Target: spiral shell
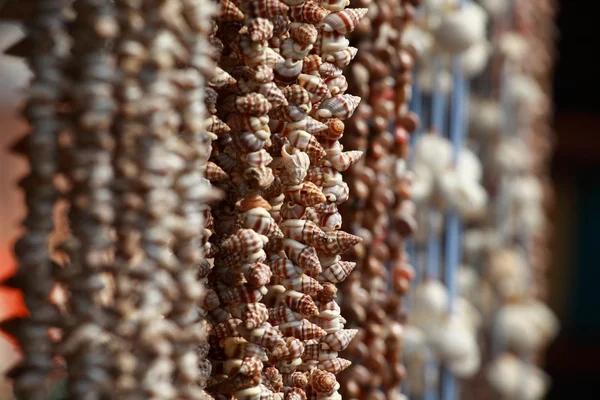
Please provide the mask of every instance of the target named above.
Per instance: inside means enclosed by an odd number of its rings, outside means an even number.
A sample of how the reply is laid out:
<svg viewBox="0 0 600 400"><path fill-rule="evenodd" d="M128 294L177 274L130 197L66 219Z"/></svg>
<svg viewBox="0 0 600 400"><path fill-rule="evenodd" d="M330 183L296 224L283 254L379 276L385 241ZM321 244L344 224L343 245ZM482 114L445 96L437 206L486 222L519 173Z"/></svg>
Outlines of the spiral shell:
<svg viewBox="0 0 600 400"><path fill-rule="evenodd" d="M295 311L306 317L310 317L315 316L319 314L318 308L310 296L301 293L293 290L289 290L284 293L284 301L287 306L294 311Z"/></svg>
<svg viewBox="0 0 600 400"><path fill-rule="evenodd" d="M218 337L218 338L222 338L240 336L238 328L243 323L241 319L234 318L230 318L220 323L213 328L212 333Z"/></svg>
<svg viewBox="0 0 600 400"><path fill-rule="evenodd" d="M281 181L284 185L288 185L292 186L301 184L305 179L310 163L309 157L306 153L296 150L286 144L281 150L281 154L283 161L283 165L284 171L280 174Z"/></svg>
<svg viewBox="0 0 600 400"><path fill-rule="evenodd" d="M250 303L245 305L245 310L242 317L244 327L247 329L255 329L263 325L269 318L269 310L264 304L260 303Z"/></svg>
<svg viewBox="0 0 600 400"><path fill-rule="evenodd" d="M333 118L346 119L352 116L361 99L359 97L345 94L332 97L324 100L320 105L316 113L317 117L322 119Z"/></svg>
<svg viewBox="0 0 600 400"><path fill-rule="evenodd" d="M305 22L311 24L316 24L325 18L328 13L328 11L320 5L313 1L307 0L302 5L296 6L291 7L289 15L291 20L295 22Z"/></svg>
<svg viewBox="0 0 600 400"><path fill-rule="evenodd" d="M319 363L317 367L320 369L330 372L334 374L338 374L339 373L350 366L352 364L349 360L341 358L336 358L334 359L329 359Z"/></svg>
<svg viewBox="0 0 600 400"><path fill-rule="evenodd" d="M262 18L258 18L251 20L247 26L248 30L248 34L250 38L253 42L261 42L269 40L273 35L273 24L268 19Z"/></svg>
<svg viewBox="0 0 600 400"><path fill-rule="evenodd" d="M284 61L283 63L279 63L275 68L275 77L276 81L280 83L285 85L294 83L299 75L302 74L303 60L294 60L290 58Z"/></svg>
<svg viewBox="0 0 600 400"><path fill-rule="evenodd" d="M329 14L323 19L321 23L326 31L335 31L342 34L346 34L352 32L358 25L361 18L365 16L368 10L367 8L358 8L356 9L345 9L337 12L333 12Z"/></svg>
<svg viewBox="0 0 600 400"><path fill-rule="evenodd" d="M282 238L283 234L280 228L267 210L261 207L257 207L249 210L243 214L242 219L244 228L252 229L252 230L271 239Z"/></svg>
<svg viewBox="0 0 600 400"><path fill-rule="evenodd" d="M284 194L288 200L301 205L307 207L313 206L320 203L323 203L326 199L320 188L311 182L305 181L300 187L294 186L293 187L285 188Z"/></svg>
<svg viewBox="0 0 600 400"><path fill-rule="evenodd" d="M337 358L339 352L329 349L323 349L320 344L309 344L305 346L305 350L301 358L306 361L312 360L317 361L323 361L328 359Z"/></svg>
<svg viewBox="0 0 600 400"><path fill-rule="evenodd" d="M316 369L313 373L310 378L310 384L312 388L316 393L324 395L329 395L338 390L340 386L336 379L335 375L329 372L324 371Z"/></svg>
<svg viewBox="0 0 600 400"><path fill-rule="evenodd" d="M325 336L321 338L320 343L327 345L331 350L338 351L343 351L347 347L359 331L356 329L343 329L333 333Z"/></svg>
<svg viewBox="0 0 600 400"><path fill-rule="evenodd" d="M288 307L284 305L269 310L269 322L273 324L279 324L287 322L297 321L302 319L302 315L294 311Z"/></svg>
<svg viewBox="0 0 600 400"><path fill-rule="evenodd" d="M297 42L292 38L286 38L282 43L280 47L281 54L284 58L302 62L303 60L309 53L312 50L313 46L312 44L302 44Z"/></svg>
<svg viewBox="0 0 600 400"><path fill-rule="evenodd" d="M284 15L288 12L289 8L286 4L278 0L248 0L240 3L243 10L251 16L265 18L269 19L279 15Z"/></svg>
<svg viewBox="0 0 600 400"><path fill-rule="evenodd" d="M305 74L313 75L319 72L322 62L321 56L317 54L311 54L306 57L303 61L303 65L302 72Z"/></svg>
<svg viewBox="0 0 600 400"><path fill-rule="evenodd" d="M305 273L310 274L315 276L321 272L322 268L315 249L293 239L285 238L283 240L283 249L290 260L304 269Z"/></svg>
<svg viewBox="0 0 600 400"><path fill-rule="evenodd" d="M315 339L325 336L326 332L318 326L305 319L302 320L284 323L279 325L279 328L284 335L293 337L304 340Z"/></svg>
<svg viewBox="0 0 600 400"><path fill-rule="evenodd" d="M224 0L221 2L220 13L219 18L224 21L241 21L244 19L244 15L242 11L230 0Z"/></svg>
<svg viewBox="0 0 600 400"><path fill-rule="evenodd" d="M258 116L265 115L271 110L271 104L266 97L261 94L257 93L251 93L242 97L238 97L235 101L235 107L238 112L245 114L249 114L254 116Z"/></svg>
<svg viewBox="0 0 600 400"><path fill-rule="evenodd" d="M310 221L297 219L291 219L284 221L280 224L283 234L287 237L306 244L317 247L326 246L330 239L327 234L320 229L318 225Z"/></svg>
<svg viewBox="0 0 600 400"><path fill-rule="evenodd" d="M303 45L314 44L317 39L318 32L314 25L309 23L304 23L294 22L290 24L290 35L294 40Z"/></svg>
<svg viewBox="0 0 600 400"><path fill-rule="evenodd" d="M307 294L312 295L317 295L323 288L319 282L310 276L304 275L281 280L281 284L287 288L287 289L294 290Z"/></svg>
<svg viewBox="0 0 600 400"><path fill-rule="evenodd" d="M238 252L247 255L254 253L261 249L266 242L261 236L261 235L251 229L241 229L224 241L222 242L221 247L232 252Z"/></svg>
<svg viewBox="0 0 600 400"><path fill-rule="evenodd" d="M321 274L320 274L323 279L333 283L338 283L344 281L354 269L357 263L346 261L339 261L327 267L323 267Z"/></svg>
<svg viewBox="0 0 600 400"><path fill-rule="evenodd" d="M301 150L307 153L312 160L317 161L326 155L326 152L318 141L314 136L307 132L302 130L295 130L285 134L292 146Z"/></svg>
<svg viewBox="0 0 600 400"><path fill-rule="evenodd" d="M307 132L311 134L317 134L324 131L328 129L326 125L321 122L316 120L311 117L308 117L303 120L286 124L284 131L284 134L288 134L290 132L298 130L302 130Z"/></svg>
<svg viewBox="0 0 600 400"><path fill-rule="evenodd" d="M328 85L318 76L305 74L301 74L298 78L298 82L300 86L307 90L310 94L310 101L313 103L320 102L325 98L331 96Z"/></svg>
<svg viewBox="0 0 600 400"><path fill-rule="evenodd" d="M287 219L301 219L305 216L306 207L296 203L292 201L286 201L282 206L280 211L282 218Z"/></svg>

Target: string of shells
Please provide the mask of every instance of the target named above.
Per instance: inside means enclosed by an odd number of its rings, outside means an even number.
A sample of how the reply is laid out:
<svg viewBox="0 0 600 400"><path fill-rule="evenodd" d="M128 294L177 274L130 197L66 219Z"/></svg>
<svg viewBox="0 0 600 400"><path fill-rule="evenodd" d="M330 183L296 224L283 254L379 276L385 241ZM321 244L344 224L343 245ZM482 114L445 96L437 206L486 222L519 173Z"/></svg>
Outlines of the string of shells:
<svg viewBox="0 0 600 400"><path fill-rule="evenodd" d="M11 55L28 57L34 77L25 114L32 128L30 134L14 146L15 151L29 155L32 173L24 179L29 213L26 224L28 231L15 249L20 256L18 274L7 283L23 290L31 317L2 326L17 338L23 350L23 361L11 372L15 379L15 392L20 398L49 399L48 379L66 366L68 396L75 398L117 397L130 399L211 398L203 390L211 373L207 361L206 322L196 305L208 296L197 267L203 263L203 246L211 232L204 228L209 222L207 202L220 197L204 177L211 150L203 95L204 75L211 75L214 68L206 28L215 8L211 2L174 0L101 2L81 0L74 2L46 1L43 8L25 7L19 2L7 2L0 17L26 22L27 37L7 51ZM68 203L68 236L50 257L47 245L53 230L53 204L60 194ZM50 291L65 293L65 301L50 299Z"/></svg>
<svg viewBox="0 0 600 400"><path fill-rule="evenodd" d="M412 73L416 53L403 42L404 31L412 22L417 2L373 1L350 2L355 7L367 8L368 12L351 39L351 43L359 49L357 58L348 69L348 87L367 101L360 104L354 115L347 123L343 144L350 149L363 152L365 156L344 174L354 196L343 208L344 227L364 240L350 252L351 261L357 262L355 272L341 285L342 311L348 320L348 325L359 330L348 350L348 356L354 364L340 376L343 397L349 399L404 399L400 385L405 375L402 359L403 345L403 325L406 319L403 297L407 293L414 274L407 252L407 238L416 230L415 205L412 201L411 174L407 165L409 150L409 133L414 132L418 124L418 116L408 110L411 95Z"/></svg>
<svg viewBox="0 0 600 400"><path fill-rule="evenodd" d="M362 151L344 151L339 141L344 131L344 120L352 116L360 101L359 97L344 93L347 88L342 71L357 54L345 36L357 27L366 10L346 8L346 1L305 1L252 0L240 2L223 1L211 41L222 50L216 75L210 82L206 93L216 138L210 162L211 179L225 194L225 199L212 209L214 233L208 245L214 260L207 282L215 295L203 306L211 323L209 358L213 365L212 378L207 390L216 398L259 399L341 399L335 375L348 367L351 362L337 354L348 346L357 331L344 328L345 321L336 302L337 290L335 284L344 280L354 268L354 263L343 261L340 255L360 242L360 238L340 230L342 219L337 207L349 199L349 188L340 174L360 158Z"/></svg>

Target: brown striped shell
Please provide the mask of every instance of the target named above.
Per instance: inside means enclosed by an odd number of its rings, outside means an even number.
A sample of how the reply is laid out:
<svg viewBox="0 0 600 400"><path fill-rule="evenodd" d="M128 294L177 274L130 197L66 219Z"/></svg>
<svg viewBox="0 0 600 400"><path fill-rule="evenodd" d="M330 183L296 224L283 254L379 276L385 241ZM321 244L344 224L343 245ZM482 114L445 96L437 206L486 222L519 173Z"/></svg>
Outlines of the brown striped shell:
<svg viewBox="0 0 600 400"><path fill-rule="evenodd" d="M295 22L303 22L311 24L316 24L325 18L328 13L328 11L316 2L310 0L306 0L302 5L296 6L291 7L289 14L290 19Z"/></svg>
<svg viewBox="0 0 600 400"><path fill-rule="evenodd" d="M286 336L291 336L300 339L304 340L317 339L322 337L327 334L323 329L307 320L303 319L304 320L284 323L279 325L280 332Z"/></svg>
<svg viewBox="0 0 600 400"><path fill-rule="evenodd" d="M336 391L339 387L339 384L336 379L335 375L329 372L323 371L317 369L313 373L310 378L310 384L313 390L317 393L321 395L329 395Z"/></svg>
<svg viewBox="0 0 600 400"><path fill-rule="evenodd" d="M281 284L287 289L294 290L307 294L312 295L317 295L323 288L319 282L313 278L304 274L300 276L281 280Z"/></svg>
<svg viewBox="0 0 600 400"><path fill-rule="evenodd" d="M297 219L289 219L281 223L280 227L285 237L296 240L303 243L317 247L326 245L329 241L328 235L320 229L318 225L310 221Z"/></svg>
<svg viewBox="0 0 600 400"><path fill-rule="evenodd" d="M290 260L304 269L305 273L314 276L318 275L322 269L316 250L312 247L292 239L284 238L283 241L283 249Z"/></svg>
<svg viewBox="0 0 600 400"><path fill-rule="evenodd" d="M287 306L291 309L297 312L306 317L314 316L319 314L318 308L310 296L291 290L287 290L284 295L284 301Z"/></svg>
<svg viewBox="0 0 600 400"><path fill-rule="evenodd" d="M352 364L349 360L341 358L336 358L334 359L330 359L319 363L317 367L320 369L330 372L334 374L338 374L339 373L350 366Z"/></svg>
<svg viewBox="0 0 600 400"><path fill-rule="evenodd" d="M316 112L317 119L339 118L343 120L351 117L354 111L360 102L360 97L344 94L346 95L339 95L326 99L320 104L319 108Z"/></svg>
<svg viewBox="0 0 600 400"><path fill-rule="evenodd" d="M244 114L248 114L256 116L260 116L265 115L271 110L271 104L262 94L256 93L251 93L241 97L238 97L235 101L235 107L237 111Z"/></svg>
<svg viewBox="0 0 600 400"><path fill-rule="evenodd" d="M240 7L252 17L271 18L280 15L284 15L288 12L289 8L286 4L278 0L248 0L240 2Z"/></svg>
<svg viewBox="0 0 600 400"><path fill-rule="evenodd" d="M333 283L338 283L344 281L350 274L356 266L356 262L343 261L339 261L327 267L323 267L322 271L320 275L323 279Z"/></svg>
<svg viewBox="0 0 600 400"><path fill-rule="evenodd" d="M260 303L248 303L245 307L242 317L243 322L246 329L255 329L261 326L268 320L269 316L269 310L264 304Z"/></svg>
<svg viewBox="0 0 600 400"><path fill-rule="evenodd" d="M273 24L268 19L262 18L257 18L251 20L249 24L247 25L249 38L254 42L261 42L269 40L273 35Z"/></svg>
<svg viewBox="0 0 600 400"><path fill-rule="evenodd" d="M343 329L333 333L327 335L320 339L320 343L327 345L331 349L335 351L342 351L347 348L350 343L359 331L356 329Z"/></svg>
<svg viewBox="0 0 600 400"><path fill-rule="evenodd" d="M330 13L320 22L326 31L335 31L342 34L346 34L352 32L358 25L361 18L365 16L368 10L367 8L358 8L354 9L345 9L341 11Z"/></svg>
<svg viewBox="0 0 600 400"><path fill-rule="evenodd" d="M316 28L313 24L307 23L294 22L290 24L290 28L289 32L292 39L303 45L314 44L317 39L318 32Z"/></svg>

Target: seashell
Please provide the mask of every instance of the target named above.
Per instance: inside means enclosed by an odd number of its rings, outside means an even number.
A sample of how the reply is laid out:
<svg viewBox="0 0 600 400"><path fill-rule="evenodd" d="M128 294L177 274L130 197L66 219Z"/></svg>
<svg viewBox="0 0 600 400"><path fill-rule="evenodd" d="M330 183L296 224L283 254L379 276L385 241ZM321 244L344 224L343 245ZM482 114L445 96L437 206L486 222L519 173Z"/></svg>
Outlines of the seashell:
<svg viewBox="0 0 600 400"><path fill-rule="evenodd" d="M273 35L273 24L268 19L262 18L253 19L246 25L248 29L248 34L251 41L255 42L259 42L268 41Z"/></svg>
<svg viewBox="0 0 600 400"><path fill-rule="evenodd" d="M344 327L343 324L343 319L338 317L338 318L329 319L319 318L314 318L313 321L319 326L327 333L332 333L336 332Z"/></svg>
<svg viewBox="0 0 600 400"><path fill-rule="evenodd" d="M333 96L344 94L344 93L348 88L348 84L345 76L341 74L340 76L331 78L326 81L327 86L330 93Z"/></svg>
<svg viewBox="0 0 600 400"><path fill-rule="evenodd" d="M310 296L296 291L291 290L287 290L284 294L284 301L287 306L294 311L299 313L305 317L310 317L315 316L319 314L318 308Z"/></svg>
<svg viewBox="0 0 600 400"><path fill-rule="evenodd" d="M319 25L323 27L325 31L335 31L341 34L346 34L351 32L358 26L360 19L364 17L368 11L368 8L358 8L354 9L345 9L337 12L333 12L329 14L323 19Z"/></svg>
<svg viewBox="0 0 600 400"><path fill-rule="evenodd" d="M233 1L229 0L223 0L221 3L219 19L225 21L229 21L233 22L238 21L244 21L244 15L242 11L235 5Z"/></svg>
<svg viewBox="0 0 600 400"><path fill-rule="evenodd" d="M282 280L281 284L287 288L285 289L295 290L307 294L311 295L315 295L324 288L315 279L303 274L300 276Z"/></svg>
<svg viewBox="0 0 600 400"><path fill-rule="evenodd" d="M250 167L252 168L245 169L243 175L250 185L250 186L254 188L265 189L271 185L274 181L274 177L272 169L267 167Z"/></svg>
<svg viewBox="0 0 600 400"><path fill-rule="evenodd" d="M331 12L342 11L348 4L348 0L319 0L319 3L326 9Z"/></svg>
<svg viewBox="0 0 600 400"><path fill-rule="evenodd" d="M269 310L264 304L260 303L250 303L245 305L245 310L242 317L243 323L245 328L250 330L258 328L264 324L269 318Z"/></svg>
<svg viewBox="0 0 600 400"><path fill-rule="evenodd" d="M263 95L274 105L287 105L288 103L282 91L278 88L276 84L272 82L262 84L257 87L257 92Z"/></svg>
<svg viewBox="0 0 600 400"><path fill-rule="evenodd" d="M326 332L318 326L312 323L305 319L302 320L284 323L279 325L280 332L286 336L291 336L300 339L305 340L316 339L325 336Z"/></svg>
<svg viewBox="0 0 600 400"><path fill-rule="evenodd" d="M220 304L218 296L215 291L210 289L206 289L202 295L199 301L198 305L207 311L211 311L217 308Z"/></svg>
<svg viewBox="0 0 600 400"><path fill-rule="evenodd" d="M283 170L280 176L281 182L285 185L293 186L294 185L300 185L305 179L310 163L309 156L305 153L293 148L288 145L284 145L281 151L284 171Z"/></svg>
<svg viewBox="0 0 600 400"><path fill-rule="evenodd" d="M334 185L332 186L324 187L322 191L326 198L329 203L324 204L341 204L348 200L349 196L349 190L348 186L344 181L340 184ZM334 209L333 211L338 211Z"/></svg>
<svg viewBox="0 0 600 400"><path fill-rule="evenodd" d="M280 211L282 218L287 219L301 219L305 213L306 207L291 201L286 201L282 206Z"/></svg>
<svg viewBox="0 0 600 400"><path fill-rule="evenodd" d="M273 159L269 153L264 149L260 149L260 150L253 152L246 153L239 156L240 161L245 165L257 168L265 167L271 164Z"/></svg>
<svg viewBox="0 0 600 400"><path fill-rule="evenodd" d="M315 370L310 378L310 384L313 390L317 393L321 395L329 395L333 393L339 389L340 385L337 381L335 375L329 372L324 371L320 370Z"/></svg>
<svg viewBox="0 0 600 400"><path fill-rule="evenodd" d="M249 56L244 55L244 60L245 64L249 67L255 68L263 65L267 67L272 69L285 62L285 59L278 53L274 50L267 46L262 52Z"/></svg>
<svg viewBox="0 0 600 400"><path fill-rule="evenodd" d="M246 212L255 208L263 208L268 211L270 208L270 203L266 201L263 197L259 196L249 196L239 202L239 207L242 212Z"/></svg>
<svg viewBox="0 0 600 400"><path fill-rule="evenodd" d="M261 287L266 285L270 282L272 275L271 269L267 265L260 263L255 263L248 269L247 276L248 284L257 287Z"/></svg>
<svg viewBox="0 0 600 400"><path fill-rule="evenodd" d="M234 114L227 121L228 126L235 132L249 131L252 132L265 131L270 132L268 127L269 119L266 115L261 116L257 116Z"/></svg>
<svg viewBox="0 0 600 400"><path fill-rule="evenodd" d="M284 15L288 12L289 8L286 4L278 0L251 0L247 1L240 2L241 9L253 17L258 17L270 19L279 15Z"/></svg>
<svg viewBox="0 0 600 400"><path fill-rule="evenodd" d="M317 161L327 154L326 153L322 146L314 136L307 132L302 130L295 130L284 134L289 141L292 146L307 153L311 160Z"/></svg>
<svg viewBox="0 0 600 400"><path fill-rule="evenodd" d="M327 245L329 238L327 234L320 229L318 225L310 221L298 219L288 219L280 224L283 234L287 237L306 244L317 247Z"/></svg>
<svg viewBox="0 0 600 400"><path fill-rule="evenodd" d="M213 87L221 89L222 88L235 85L236 81L231 75L222 69L216 66L216 70L213 76L208 80L208 84Z"/></svg>
<svg viewBox="0 0 600 400"><path fill-rule="evenodd" d="M293 311L293 310L286 306L283 305L278 307L270 309L269 312L269 322L276 325L281 323L288 322L297 321L302 319L302 315Z"/></svg>
<svg viewBox="0 0 600 400"><path fill-rule="evenodd" d="M238 287L233 287L220 293L220 298L224 304L231 305L243 303L254 303L260 301L267 292L267 289L264 287L258 288L246 286L242 286Z"/></svg>
<svg viewBox="0 0 600 400"><path fill-rule="evenodd" d="M302 44L297 42L291 38L286 38L282 43L280 47L280 51L282 56L287 59L297 60L302 61L309 53L312 50L313 46L312 44Z"/></svg>
<svg viewBox="0 0 600 400"><path fill-rule="evenodd" d="M303 105L298 106L291 104L293 105L281 106L276 108L268 115L272 118L279 121L291 122L300 121L306 118L309 110L309 106Z"/></svg>
<svg viewBox="0 0 600 400"><path fill-rule="evenodd" d="M298 371L290 374L285 375L283 378L283 382L287 387L304 388L308 383L308 378L307 373Z"/></svg>
<svg viewBox="0 0 600 400"><path fill-rule="evenodd" d="M343 35L336 32L331 32L321 31L320 42L318 41L315 46L318 46L320 43L320 47L317 51L321 54L338 52L348 48L349 46L349 40ZM326 56L322 56L323 61L330 62L326 60Z"/></svg>
<svg viewBox="0 0 600 400"><path fill-rule="evenodd" d="M240 229L233 235L222 242L221 246L222 248L232 252L238 252L244 255L248 255L256 252L262 249L263 246L266 242L261 235L251 229Z"/></svg>
<svg viewBox="0 0 600 400"><path fill-rule="evenodd" d="M217 325L212 329L211 333L215 335L216 337L221 339L229 337L241 336L237 328L242 324L242 320L235 318L231 318L222 322Z"/></svg>
<svg viewBox="0 0 600 400"><path fill-rule="evenodd" d="M284 190L284 194L288 200L293 202L299 204L304 207L309 207L321 203L326 200L325 196L317 186L311 182L303 182L302 185L287 187Z"/></svg>
<svg viewBox="0 0 600 400"><path fill-rule="evenodd" d="M260 329L251 330L249 335L246 335L247 339L253 343L260 345L272 351L274 349L278 347L285 346L285 342L280 333L276 330L267 322L265 322Z"/></svg>
<svg viewBox="0 0 600 400"><path fill-rule="evenodd" d="M320 344L309 344L305 346L305 350L301 358L305 361L313 360L318 361L323 361L328 359L337 358L338 354L336 351L329 349L323 349Z"/></svg>
<svg viewBox="0 0 600 400"><path fill-rule="evenodd" d="M464 51L476 43L485 40L487 16L479 4L469 4L451 11L443 14L441 20L433 32L438 45L444 49L452 53L459 53Z"/></svg>
<svg viewBox="0 0 600 400"><path fill-rule="evenodd" d="M333 77L342 75L342 70L332 63L328 62L324 62L320 65L319 69L319 73L321 77L325 79Z"/></svg>
<svg viewBox="0 0 600 400"><path fill-rule="evenodd" d="M212 182L216 182L226 180L228 177L227 173L220 167L214 163L209 161L206 164L205 177L211 181Z"/></svg>
<svg viewBox="0 0 600 400"><path fill-rule="evenodd" d="M327 123L327 130L322 131L318 133L318 136L327 139L332 140L336 140L340 139L343 135L345 127L345 125L340 119L336 118L331 118Z"/></svg>
<svg viewBox="0 0 600 400"><path fill-rule="evenodd" d="M254 358L264 362L269 361L264 349L261 346L251 343L246 342L246 340L240 337L227 337L221 341L226 355L231 358L242 360L246 358Z"/></svg>
<svg viewBox="0 0 600 400"><path fill-rule="evenodd" d="M311 94L310 101L313 103L319 102L325 98L331 96L329 89L326 83L318 76L305 74L304 73L299 75L298 80L299 85L305 89Z"/></svg>
<svg viewBox="0 0 600 400"><path fill-rule="evenodd" d="M340 312L339 306L337 304L334 300L337 296L338 289L333 283L329 282L323 282L323 289L318 295L319 300L321 301L320 309L324 314L320 317L327 318L330 316L339 316Z"/></svg>
<svg viewBox="0 0 600 400"><path fill-rule="evenodd" d="M306 180L314 183L315 185L328 187L333 186L339 184L343 182L343 178L341 174L334 169L330 167L316 167L309 170L306 176ZM323 209L318 212L324 211Z"/></svg>
<svg viewBox="0 0 600 400"><path fill-rule="evenodd" d="M363 151L353 150L341 153L325 157L326 159L324 163L332 165L336 170L341 171L345 171L363 156Z"/></svg>
<svg viewBox="0 0 600 400"><path fill-rule="evenodd" d="M244 228L252 229L256 232L269 238L269 239L282 238L283 234L279 227L271 216L267 209L261 207L257 207L249 210L243 214L242 219Z"/></svg>
<svg viewBox="0 0 600 400"><path fill-rule="evenodd" d="M271 105L269 101L261 94L257 93L251 93L242 97L238 97L235 101L235 107L237 111L244 114L248 114L256 116L260 116L265 115L271 110Z"/></svg>
<svg viewBox="0 0 600 400"><path fill-rule="evenodd" d="M336 359L331 359L323 361L318 364L317 368L330 372L334 374L337 374L349 367L351 365L351 361L341 358L334 358Z"/></svg>
<svg viewBox="0 0 600 400"><path fill-rule="evenodd" d="M307 118L301 121L287 123L284 130L284 134L297 130L303 130L311 134L316 134L321 132L327 129L327 125L310 117Z"/></svg>
<svg viewBox="0 0 600 400"><path fill-rule="evenodd" d="M304 351L305 347L303 342L297 338L293 337L286 337L285 342L286 340L287 351L285 354L278 357L280 359L289 359L293 360L300 359ZM291 323L299 323L302 321L295 321Z"/></svg>
<svg viewBox="0 0 600 400"><path fill-rule="evenodd" d="M355 267L357 263L346 261L339 261L327 267L323 267L320 275L323 279L333 283L338 283L344 281L350 274Z"/></svg>
<svg viewBox="0 0 600 400"><path fill-rule="evenodd" d="M318 34L317 30L313 24L307 23L294 22L290 24L289 31L291 38L297 42L302 45L310 45L314 44L317 39Z"/></svg>
<svg viewBox="0 0 600 400"><path fill-rule="evenodd" d="M283 386L283 378L277 369L273 367L268 367L263 370L263 382L271 387L275 392L279 392Z"/></svg>
<svg viewBox="0 0 600 400"><path fill-rule="evenodd" d="M320 343L327 345L331 349L335 351L342 351L347 348L350 343L355 336L358 332L358 329L343 329L333 333L327 335L320 339Z"/></svg>
<svg viewBox="0 0 600 400"><path fill-rule="evenodd" d="M305 389L295 388L286 388L285 395L285 400L307 400L307 396L304 390Z"/></svg>
<svg viewBox="0 0 600 400"><path fill-rule="evenodd" d="M256 132L243 132L232 136L232 145L239 151L245 153L249 153L256 152L260 150L266 145L270 135L267 131L260 131Z"/></svg>
<svg viewBox="0 0 600 400"><path fill-rule="evenodd" d="M290 104L299 105L304 105L310 103L310 96L307 90L300 85L296 84L287 87L282 90L283 94Z"/></svg>
<svg viewBox="0 0 600 400"><path fill-rule="evenodd" d="M275 78L278 83L286 85L293 84L302 72L303 60L294 60L290 58L279 64L275 68Z"/></svg>
<svg viewBox="0 0 600 400"><path fill-rule="evenodd" d="M211 115L205 122L206 128L207 131L212 132L219 135L230 132L231 128L227 124L222 121L215 115Z"/></svg>
<svg viewBox="0 0 600 400"><path fill-rule="evenodd" d="M294 6L290 7L289 18L294 22L303 22L311 24L316 24L325 18L328 13L328 11L320 5L313 1L307 0L302 5Z"/></svg>
<svg viewBox="0 0 600 400"><path fill-rule="evenodd" d="M304 273L315 276L321 272L321 266L315 249L293 239L285 238L283 240L283 249L290 260L304 269Z"/></svg>
<svg viewBox="0 0 600 400"><path fill-rule="evenodd" d="M351 117L354 111L360 102L360 97L345 94L332 97L324 100L320 105L316 113L317 119L338 118L343 120Z"/></svg>
<svg viewBox="0 0 600 400"><path fill-rule="evenodd" d="M306 57L303 61L303 65L302 72L305 74L313 75L319 72L322 64L322 60L320 55L316 54L311 54Z"/></svg>

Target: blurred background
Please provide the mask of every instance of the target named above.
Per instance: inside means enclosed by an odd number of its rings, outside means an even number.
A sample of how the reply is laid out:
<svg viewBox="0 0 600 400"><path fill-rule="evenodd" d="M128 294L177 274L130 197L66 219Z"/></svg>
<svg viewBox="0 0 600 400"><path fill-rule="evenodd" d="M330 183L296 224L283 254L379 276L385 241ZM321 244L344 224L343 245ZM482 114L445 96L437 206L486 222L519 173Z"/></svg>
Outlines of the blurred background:
<svg viewBox="0 0 600 400"><path fill-rule="evenodd" d="M600 382L597 377L597 361L600 357L600 290L595 286L600 280L600 264L596 253L600 248L600 231L596 228L600 223L600 94L600 70L594 56L600 3L588 0L564 0L559 2L557 49L558 59L555 67L554 94L556 144L552 167L556 198L553 214L554 225L553 262L548 271L551 290L548 301L561 320L561 334L548 350L545 367L553 379L553 386L548 399L562 399L577 392L590 394L588 398L597 398ZM18 224L24 213L21 196L14 183L27 171L22 160L9 154L5 149L25 132L25 128L16 116L22 88L26 85L28 74L23 63L13 58L1 56L0 65L0 194L0 282L14 270L11 252L12 241L18 236ZM18 293L0 288L0 320L12 315L24 312ZM17 356L12 344L4 337L0 337L0 374L13 363ZM5 24L0 27L0 51L18 38L19 31L16 27ZM0 381L0 400L8 389L5 382Z"/></svg>

